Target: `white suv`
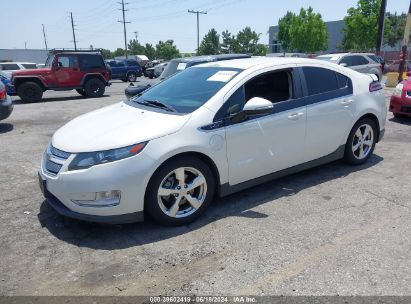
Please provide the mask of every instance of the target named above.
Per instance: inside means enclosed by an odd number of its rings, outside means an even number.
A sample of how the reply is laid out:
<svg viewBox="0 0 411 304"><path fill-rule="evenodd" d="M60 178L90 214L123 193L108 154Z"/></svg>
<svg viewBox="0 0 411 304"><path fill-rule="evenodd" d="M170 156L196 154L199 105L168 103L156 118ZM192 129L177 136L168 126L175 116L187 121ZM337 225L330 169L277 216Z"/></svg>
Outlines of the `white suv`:
<svg viewBox="0 0 411 304"><path fill-rule="evenodd" d="M145 212L161 224L175 225L188 223L198 217L212 201L215 194L223 196L272 179L342 158L352 164L362 164L371 156L376 142L383 137L387 110L381 87L374 75L365 75L334 64L310 59L288 58L250 58L208 63L193 67L171 77L129 101L119 103L81 116L70 122L55 133L44 155L39 173L40 185L49 204L61 214L83 220L114 223L140 221Z"/></svg>

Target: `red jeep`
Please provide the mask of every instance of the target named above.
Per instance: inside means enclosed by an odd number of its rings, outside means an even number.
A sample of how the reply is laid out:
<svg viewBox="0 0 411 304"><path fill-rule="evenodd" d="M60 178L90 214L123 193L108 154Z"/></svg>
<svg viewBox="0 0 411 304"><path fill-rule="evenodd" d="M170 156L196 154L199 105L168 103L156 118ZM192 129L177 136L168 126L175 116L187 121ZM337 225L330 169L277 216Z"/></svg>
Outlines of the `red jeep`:
<svg viewBox="0 0 411 304"><path fill-rule="evenodd" d="M99 97L103 95L105 91L105 87L110 85L110 73L106 66L100 51L95 51L51 50L47 59L45 68L37 69L20 70L13 72L10 85L15 87L16 94L25 102L34 102L42 100L43 91L50 90L58 91L75 89L80 95L88 97Z"/></svg>

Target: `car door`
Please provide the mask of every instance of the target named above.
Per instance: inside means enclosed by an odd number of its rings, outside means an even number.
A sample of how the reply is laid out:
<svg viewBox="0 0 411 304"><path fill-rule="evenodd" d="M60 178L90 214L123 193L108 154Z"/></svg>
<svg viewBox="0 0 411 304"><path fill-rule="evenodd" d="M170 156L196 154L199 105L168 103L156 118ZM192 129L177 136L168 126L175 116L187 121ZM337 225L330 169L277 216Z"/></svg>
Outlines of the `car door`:
<svg viewBox="0 0 411 304"><path fill-rule="evenodd" d="M78 56L74 54L63 54L58 56L57 60L58 68L55 72L55 78L58 87L78 87L81 81L83 74L80 69Z"/></svg>
<svg viewBox="0 0 411 304"><path fill-rule="evenodd" d="M353 124L355 105L355 100L353 96L352 80L347 76L333 70L320 66L305 66L300 68L307 109L306 143L305 146L305 162L317 159L330 154L334 152L344 144L348 133Z"/></svg>
<svg viewBox="0 0 411 304"><path fill-rule="evenodd" d="M302 98L298 74L293 67L282 67L281 69L261 72L253 76L227 95L224 112L226 116L231 117L242 110L245 103L253 97L260 97L271 101L274 105L272 113L268 115L251 117L244 121L234 123L227 117L228 124L226 128L227 157L229 169L229 185L234 185L278 171L301 163L303 159L304 148L306 109Z"/></svg>

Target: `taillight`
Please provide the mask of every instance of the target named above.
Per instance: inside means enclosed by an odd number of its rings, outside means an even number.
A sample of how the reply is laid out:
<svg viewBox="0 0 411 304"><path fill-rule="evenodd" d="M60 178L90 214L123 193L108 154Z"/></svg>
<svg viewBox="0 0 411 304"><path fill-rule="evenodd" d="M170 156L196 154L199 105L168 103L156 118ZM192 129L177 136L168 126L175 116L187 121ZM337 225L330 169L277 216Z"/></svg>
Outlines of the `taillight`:
<svg viewBox="0 0 411 304"><path fill-rule="evenodd" d="M369 91L372 92L377 91L382 89L382 87L380 83L381 82L376 81L372 81L374 82L370 83L369 87Z"/></svg>
<svg viewBox="0 0 411 304"><path fill-rule="evenodd" d="M2 100L6 99L6 89L4 85L1 89L0 87L0 100Z"/></svg>

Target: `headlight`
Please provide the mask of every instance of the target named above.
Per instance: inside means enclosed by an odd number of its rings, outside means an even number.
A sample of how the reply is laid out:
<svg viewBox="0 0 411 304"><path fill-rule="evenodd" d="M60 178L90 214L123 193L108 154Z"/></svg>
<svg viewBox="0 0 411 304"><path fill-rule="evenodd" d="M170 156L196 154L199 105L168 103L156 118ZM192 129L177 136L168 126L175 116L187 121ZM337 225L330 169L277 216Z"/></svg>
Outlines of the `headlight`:
<svg viewBox="0 0 411 304"><path fill-rule="evenodd" d="M138 144L116 149L108 150L104 151L94 152L78 153L69 165L68 168L70 170L74 170L85 169L97 165L115 161L130 157L136 155L142 151L148 142Z"/></svg>
<svg viewBox="0 0 411 304"><path fill-rule="evenodd" d="M393 95L398 96L402 96L403 84L401 83L397 85L394 91Z"/></svg>

